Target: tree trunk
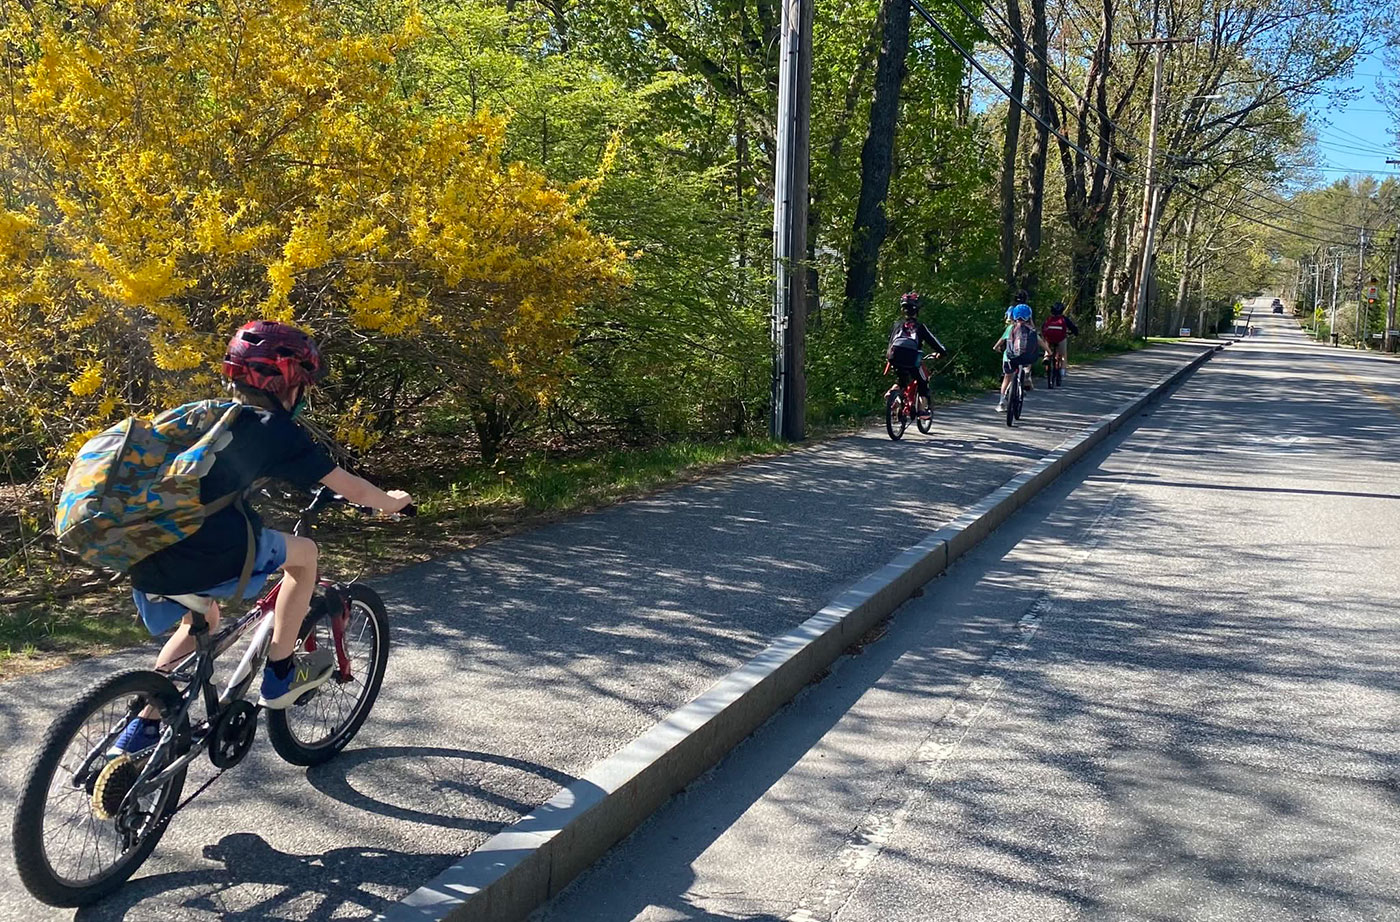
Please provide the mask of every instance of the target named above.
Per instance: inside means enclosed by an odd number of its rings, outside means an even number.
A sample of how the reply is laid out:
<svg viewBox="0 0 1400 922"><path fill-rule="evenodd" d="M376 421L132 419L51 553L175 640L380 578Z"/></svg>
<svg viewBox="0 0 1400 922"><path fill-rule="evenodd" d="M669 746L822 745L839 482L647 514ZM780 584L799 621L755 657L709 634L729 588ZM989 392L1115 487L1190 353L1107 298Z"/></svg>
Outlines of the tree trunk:
<svg viewBox="0 0 1400 922"><path fill-rule="evenodd" d="M861 182L848 257L845 297L847 318L862 325L867 319L877 279L878 257L888 229L885 207L893 165L894 146L900 93L907 72L910 8L905 0L882 0L885 28L876 70L868 133L861 154Z"/></svg>
<svg viewBox="0 0 1400 922"><path fill-rule="evenodd" d="M1117 295L1121 293L1114 290L1115 275L1121 271L1121 262L1124 246L1125 196L1118 196L1112 214L1105 261L1100 282L1097 303L1099 311L1103 313L1107 327L1111 315L1117 316L1118 311Z"/></svg>
<svg viewBox="0 0 1400 922"><path fill-rule="evenodd" d="M1025 213L1015 262L1012 272L1017 287L1023 288L1034 296L1038 281L1039 268L1037 262L1043 238L1044 183L1049 147L1048 121L1051 104L1048 88L1048 30L1045 0L1031 0L1032 43L1029 67L1032 84L1030 108L1039 118L1034 126L1027 167ZM1017 5L1016 0L1010 0L1012 8Z"/></svg>
<svg viewBox="0 0 1400 922"><path fill-rule="evenodd" d="M1184 317L1187 308L1186 304L1191 273L1191 248L1200 208L1200 202L1198 198L1193 205L1186 224L1184 233L1181 238L1182 253L1180 275L1175 303L1174 316L1180 318Z"/></svg>
<svg viewBox="0 0 1400 922"><path fill-rule="evenodd" d="M1019 0L1007 0L1008 22L1012 31L1010 38L1012 73L1003 145L1000 190L1001 218L1001 263L1004 281L1012 293L1016 288L1016 221L1017 213L1016 190L1016 165L1022 115L1019 103L1023 100L1026 71L1026 49L1020 35L1024 35Z"/></svg>

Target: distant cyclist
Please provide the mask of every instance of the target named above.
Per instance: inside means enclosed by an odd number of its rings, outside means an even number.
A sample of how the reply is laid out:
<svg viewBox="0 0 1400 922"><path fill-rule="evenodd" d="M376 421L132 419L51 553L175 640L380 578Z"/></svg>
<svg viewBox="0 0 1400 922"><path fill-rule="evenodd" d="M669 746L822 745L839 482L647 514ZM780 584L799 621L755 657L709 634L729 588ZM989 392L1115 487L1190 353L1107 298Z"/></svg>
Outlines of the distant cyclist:
<svg viewBox="0 0 1400 922"><path fill-rule="evenodd" d="M1056 302L1051 308L1049 317L1041 324L1040 331L1042 339L1048 344L1049 351L1062 369L1067 363L1067 341L1069 336L1076 336L1080 333L1077 325L1065 313L1065 305L1061 302Z"/></svg>
<svg viewBox="0 0 1400 922"><path fill-rule="evenodd" d="M1007 307L1004 316L1004 324L1009 325L1013 322L1012 314L1014 309L1017 305L1029 305L1029 296L1026 290L1022 289L1017 291L1013 304Z"/></svg>
<svg viewBox="0 0 1400 922"><path fill-rule="evenodd" d="M918 318L921 302L920 294L912 290L901 297L901 309L904 316L892 325L886 359L898 374L898 388L905 388L911 377L917 380L918 392L925 399L924 408L919 411L920 416L929 416L930 392L927 374L921 363L921 345L928 344L940 357L947 354L946 348Z"/></svg>
<svg viewBox="0 0 1400 922"><path fill-rule="evenodd" d="M1030 307L1024 303L1018 303L1010 310L1011 321L993 348L1003 353L1003 377L998 412L1005 412L1007 408L1008 393L1014 374L1025 372L1036 358L1037 346L1044 349L1045 343L1034 326Z"/></svg>

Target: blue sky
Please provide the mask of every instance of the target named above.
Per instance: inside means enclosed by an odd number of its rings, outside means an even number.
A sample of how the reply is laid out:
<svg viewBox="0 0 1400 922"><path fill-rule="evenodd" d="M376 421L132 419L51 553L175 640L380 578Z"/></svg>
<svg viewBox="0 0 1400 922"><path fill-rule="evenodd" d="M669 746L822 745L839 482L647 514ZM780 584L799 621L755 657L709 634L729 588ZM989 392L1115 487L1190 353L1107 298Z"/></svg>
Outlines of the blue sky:
<svg viewBox="0 0 1400 922"><path fill-rule="evenodd" d="M1400 147L1395 142L1391 117L1384 111L1379 96L1378 84L1394 85L1400 82L1400 75L1394 67L1388 67L1378 54L1359 61L1354 78L1336 83L1338 92L1351 87L1360 92L1354 98L1343 102L1333 98L1316 107L1314 125L1319 137L1319 153L1327 169L1321 173L1324 184L1350 173L1368 173L1380 176L1400 171L1400 167L1385 164L1385 159L1400 159Z"/></svg>

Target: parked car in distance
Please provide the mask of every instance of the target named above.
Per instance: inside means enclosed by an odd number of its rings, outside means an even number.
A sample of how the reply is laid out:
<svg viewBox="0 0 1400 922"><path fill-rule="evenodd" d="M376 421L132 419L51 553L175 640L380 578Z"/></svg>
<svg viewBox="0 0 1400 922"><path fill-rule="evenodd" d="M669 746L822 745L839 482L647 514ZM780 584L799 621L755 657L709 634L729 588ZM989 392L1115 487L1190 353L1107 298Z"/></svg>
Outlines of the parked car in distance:
<svg viewBox="0 0 1400 922"><path fill-rule="evenodd" d="M1276 298L1277 299L1273 299L1271 307L1272 313L1281 314L1285 311L1281 300Z"/></svg>

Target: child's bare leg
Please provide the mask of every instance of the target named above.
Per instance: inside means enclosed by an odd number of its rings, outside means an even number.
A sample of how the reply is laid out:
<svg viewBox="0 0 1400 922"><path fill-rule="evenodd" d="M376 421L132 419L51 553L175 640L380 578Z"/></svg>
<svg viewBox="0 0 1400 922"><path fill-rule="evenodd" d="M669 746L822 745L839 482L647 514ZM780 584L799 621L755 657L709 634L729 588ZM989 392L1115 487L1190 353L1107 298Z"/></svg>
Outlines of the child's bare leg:
<svg viewBox="0 0 1400 922"><path fill-rule="evenodd" d="M156 661L155 670L166 673L196 649L196 644L191 632L192 615L188 614L182 620L179 627L164 645ZM205 618L210 632L217 632L220 622L220 613L217 603L211 602L210 609Z"/></svg>
<svg viewBox="0 0 1400 922"><path fill-rule="evenodd" d="M269 660L282 660L292 655L301 625L308 611L317 576L317 548L312 539L290 535L286 537L287 553L283 568L285 575L275 604L273 636L269 653Z"/></svg>
<svg viewBox="0 0 1400 922"><path fill-rule="evenodd" d="M160 672L168 672L197 647L191 632L192 614L186 614L173 635L166 642L157 658L155 669ZM220 613L217 603L211 602L210 608L205 617L210 632L217 631L220 621ZM147 707L140 713L140 717L152 720L160 719L160 713L155 707Z"/></svg>

